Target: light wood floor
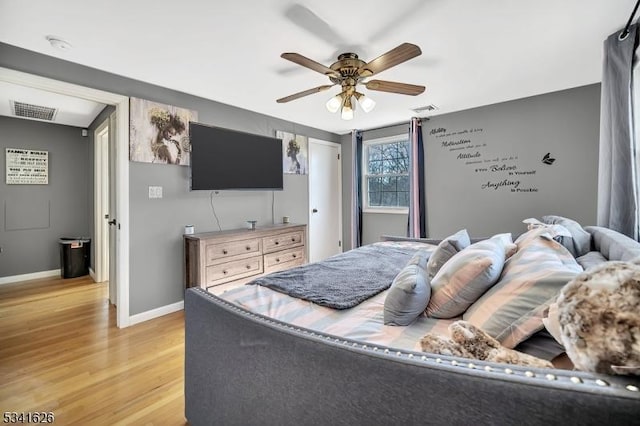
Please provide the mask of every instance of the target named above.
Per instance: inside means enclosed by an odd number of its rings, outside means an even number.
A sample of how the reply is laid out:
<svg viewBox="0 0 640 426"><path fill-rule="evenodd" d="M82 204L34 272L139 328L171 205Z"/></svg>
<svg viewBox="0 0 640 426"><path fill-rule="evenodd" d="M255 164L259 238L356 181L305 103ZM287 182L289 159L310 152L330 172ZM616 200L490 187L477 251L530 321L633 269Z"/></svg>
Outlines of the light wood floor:
<svg viewBox="0 0 640 426"><path fill-rule="evenodd" d="M20 412L49 411L55 413L55 424L108 425L116 424L155 425L184 425L183 375L184 363L184 316L182 311L123 329L116 328L116 310L108 304L106 283L97 284L89 276L73 279L48 279L0 286L0 410Z"/></svg>

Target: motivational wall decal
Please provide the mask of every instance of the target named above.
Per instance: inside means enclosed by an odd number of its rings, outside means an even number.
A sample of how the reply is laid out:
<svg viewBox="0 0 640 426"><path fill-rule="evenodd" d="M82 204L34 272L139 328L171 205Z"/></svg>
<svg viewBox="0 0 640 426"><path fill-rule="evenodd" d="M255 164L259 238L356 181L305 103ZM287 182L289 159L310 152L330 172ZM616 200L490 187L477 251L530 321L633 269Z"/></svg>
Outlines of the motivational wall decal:
<svg viewBox="0 0 640 426"><path fill-rule="evenodd" d="M555 162L555 159L550 156L552 154L548 153L543 157L542 161L544 164L551 165Z"/></svg>
<svg viewBox="0 0 640 426"><path fill-rule="evenodd" d="M504 191L514 193L532 193L540 191L535 184L537 170L527 168L525 159L520 159L518 153L496 153L491 151L491 143L484 128L476 127L452 131L442 127L430 130L429 134L435 137L441 149L446 152L463 167L471 167L474 174L478 176L477 182L480 189L492 191ZM544 164L552 164L555 160L548 153L543 159Z"/></svg>

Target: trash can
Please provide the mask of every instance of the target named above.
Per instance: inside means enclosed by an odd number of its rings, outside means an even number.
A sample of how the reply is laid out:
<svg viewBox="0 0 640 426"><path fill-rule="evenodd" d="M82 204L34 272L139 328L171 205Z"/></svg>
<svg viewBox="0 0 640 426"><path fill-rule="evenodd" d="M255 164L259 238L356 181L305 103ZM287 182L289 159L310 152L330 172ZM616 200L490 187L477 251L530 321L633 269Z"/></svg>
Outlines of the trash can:
<svg viewBox="0 0 640 426"><path fill-rule="evenodd" d="M83 276L89 274L90 252L90 246L91 240L88 238L80 238L64 237L59 239L60 249L61 277L64 278L71 278Z"/></svg>

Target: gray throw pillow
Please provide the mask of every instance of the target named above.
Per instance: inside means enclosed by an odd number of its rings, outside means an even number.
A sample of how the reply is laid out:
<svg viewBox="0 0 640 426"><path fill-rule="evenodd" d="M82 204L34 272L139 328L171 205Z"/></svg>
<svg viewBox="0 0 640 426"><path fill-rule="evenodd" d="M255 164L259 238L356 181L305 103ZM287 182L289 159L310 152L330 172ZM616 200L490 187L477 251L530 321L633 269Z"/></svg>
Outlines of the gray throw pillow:
<svg viewBox="0 0 640 426"><path fill-rule="evenodd" d="M427 269L427 264L433 249L419 249L414 255L405 266L416 265L425 270Z"/></svg>
<svg viewBox="0 0 640 426"><path fill-rule="evenodd" d="M582 256L591 250L591 235L577 222L571 219L560 216L552 215L547 215L542 217L542 222L548 224L556 224L561 225L567 229L571 234L571 238L559 237L558 240L562 245L566 247L575 258Z"/></svg>
<svg viewBox="0 0 640 426"><path fill-rule="evenodd" d="M413 322L419 315L423 313L429 301L431 290L426 271L422 268L414 264L410 264L401 270L394 280L385 299L383 317L385 325L406 326Z"/></svg>
<svg viewBox="0 0 640 426"><path fill-rule="evenodd" d="M446 262L457 253L470 245L470 239L466 229L462 229L456 233L446 238L439 243L437 247L431 255L427 267L428 279L431 280Z"/></svg>
<svg viewBox="0 0 640 426"><path fill-rule="evenodd" d="M608 261L604 255L598 251L591 251L582 256L575 259L578 263L585 271L591 268L601 264Z"/></svg>

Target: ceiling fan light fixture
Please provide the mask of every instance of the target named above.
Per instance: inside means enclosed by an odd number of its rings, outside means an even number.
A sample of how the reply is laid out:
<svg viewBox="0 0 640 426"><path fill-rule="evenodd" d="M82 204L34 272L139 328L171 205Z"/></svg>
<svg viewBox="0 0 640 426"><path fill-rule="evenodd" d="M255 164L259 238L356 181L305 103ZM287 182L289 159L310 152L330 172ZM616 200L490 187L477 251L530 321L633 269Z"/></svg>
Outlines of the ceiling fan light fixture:
<svg viewBox="0 0 640 426"><path fill-rule="evenodd" d="M341 95L342 94L339 94L329 99L326 104L326 107L329 112L333 113L337 112L340 108L343 102Z"/></svg>
<svg viewBox="0 0 640 426"><path fill-rule="evenodd" d="M376 102L372 99L369 97L361 93L357 92L356 93L355 95L358 102L364 111L367 113L373 110L376 104Z"/></svg>
<svg viewBox="0 0 640 426"><path fill-rule="evenodd" d="M351 96L345 96L344 102L341 111L341 118L344 120L349 120L353 119L354 115L353 107L352 104L351 100Z"/></svg>

